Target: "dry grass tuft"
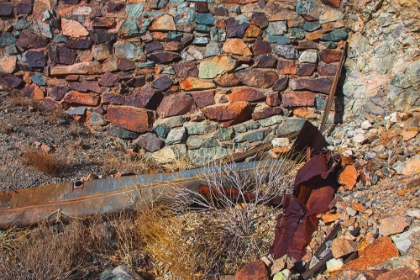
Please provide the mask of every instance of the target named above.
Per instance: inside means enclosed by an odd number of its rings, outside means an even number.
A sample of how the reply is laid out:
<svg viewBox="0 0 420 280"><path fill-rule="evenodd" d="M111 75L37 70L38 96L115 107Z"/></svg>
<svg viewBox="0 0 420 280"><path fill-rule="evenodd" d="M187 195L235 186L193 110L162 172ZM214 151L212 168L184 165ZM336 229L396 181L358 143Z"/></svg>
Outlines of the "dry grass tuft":
<svg viewBox="0 0 420 280"><path fill-rule="evenodd" d="M79 279L75 272L79 269L84 257L83 248L84 237L81 222L74 222L69 225L64 227L60 233L54 233L53 227L46 224L42 224L38 227L32 230L17 230L9 232L8 243L13 242L12 247L4 246L5 239L0 241L0 274L3 279L55 279ZM11 235L15 237L14 241L10 241Z"/></svg>
<svg viewBox="0 0 420 280"><path fill-rule="evenodd" d="M41 150L34 148L28 148L22 152L22 165L30 165L36 169L46 174L53 176L57 176L65 170L66 166L63 160L57 158Z"/></svg>
<svg viewBox="0 0 420 280"><path fill-rule="evenodd" d="M244 263L265 256L274 238L274 229L275 220L280 210L269 205L270 199L290 191L295 174L300 164L300 160L294 162L286 158L260 165L250 172L239 172L235 163L222 166L213 166L210 171L205 177L208 185L218 188L227 187L238 189L239 197L233 198L213 192L208 196L202 196L188 189L175 186L167 190L159 202L143 206L138 213L137 225L146 250L168 265L170 270L176 275L186 279L216 278L224 274L234 274ZM245 192L252 192L258 195L254 201L243 201ZM190 211L192 206L204 211Z"/></svg>

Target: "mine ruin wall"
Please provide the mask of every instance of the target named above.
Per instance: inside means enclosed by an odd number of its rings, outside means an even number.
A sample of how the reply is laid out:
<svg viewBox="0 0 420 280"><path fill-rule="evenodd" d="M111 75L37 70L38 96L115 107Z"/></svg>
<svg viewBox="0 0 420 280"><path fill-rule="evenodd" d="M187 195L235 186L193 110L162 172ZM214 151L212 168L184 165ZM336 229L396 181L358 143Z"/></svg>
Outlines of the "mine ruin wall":
<svg viewBox="0 0 420 280"><path fill-rule="evenodd" d="M52 106L58 106L94 131L105 133L120 138L123 145L134 150L140 148L161 164L184 155L197 165L274 140L275 147L285 143L278 139L299 131L305 120L319 124L343 50L344 41L349 40L349 54L330 114L329 123L360 116L362 112L380 114L393 109L400 110L417 104L419 80L418 46L407 55L407 41L413 49L415 41L405 37L418 35L417 23L411 24L409 30L405 24L397 35L383 31L384 35L376 40L377 44L391 44L386 49L393 52L393 57L380 58L381 69L375 69L372 60L383 54L369 44L378 28L369 25L385 24L375 14L387 8L388 3L374 10L369 10L370 1L352 3L338 0L278 1L200 0L108 1L50 0L20 0L0 3L0 83L1 87L21 90L28 96ZM419 7L409 1L398 1L401 7ZM397 58L403 65L396 69L389 64ZM391 51L396 40L403 50ZM386 34L396 39L392 42L384 42ZM403 66L405 75L396 77ZM362 18L370 15L370 22Z"/></svg>

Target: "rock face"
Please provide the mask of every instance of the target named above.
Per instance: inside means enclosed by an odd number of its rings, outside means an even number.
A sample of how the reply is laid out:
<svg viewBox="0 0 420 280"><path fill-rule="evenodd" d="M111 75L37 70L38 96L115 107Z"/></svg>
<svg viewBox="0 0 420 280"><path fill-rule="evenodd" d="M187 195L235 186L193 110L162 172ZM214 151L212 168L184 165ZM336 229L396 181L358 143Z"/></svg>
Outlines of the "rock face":
<svg viewBox="0 0 420 280"><path fill-rule="evenodd" d="M253 70L248 70L242 71L235 73L236 77L244 84L248 86L263 88L268 88L270 87L278 80L279 76L275 71L266 70L252 69Z"/></svg>
<svg viewBox="0 0 420 280"><path fill-rule="evenodd" d="M252 107L246 102L239 102L228 105L222 105L203 108L203 112L206 117L213 120L220 122L227 122L230 124L238 123L247 120L251 118Z"/></svg>
<svg viewBox="0 0 420 280"><path fill-rule="evenodd" d="M184 114L190 111L192 106L194 103L194 99L188 95L184 93L174 93L163 98L158 108L157 107L157 112L160 117L164 118Z"/></svg>
<svg viewBox="0 0 420 280"><path fill-rule="evenodd" d="M237 274L236 273L235 280L266 280L270 279L268 273L267 267L265 265L263 261L259 260L246 264Z"/></svg>
<svg viewBox="0 0 420 280"><path fill-rule="evenodd" d="M218 75L219 75L232 71L236 66L236 60L232 59L228 56L216 56L204 60L200 62L199 69L199 78L214 78Z"/></svg>

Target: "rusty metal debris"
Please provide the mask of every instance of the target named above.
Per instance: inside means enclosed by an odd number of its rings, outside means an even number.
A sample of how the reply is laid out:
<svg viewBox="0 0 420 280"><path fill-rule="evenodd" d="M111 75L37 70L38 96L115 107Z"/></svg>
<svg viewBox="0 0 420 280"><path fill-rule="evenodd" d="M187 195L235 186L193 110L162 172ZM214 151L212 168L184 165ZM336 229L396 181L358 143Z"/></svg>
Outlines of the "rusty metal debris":
<svg viewBox="0 0 420 280"><path fill-rule="evenodd" d="M270 250L275 259L279 258L286 254L290 257L300 261L306 252L305 248L310 243L312 235L318 224L318 220L317 215L328 211L330 202L333 200L337 185L335 178L336 174L340 165L340 158L334 156L326 149L327 143L321 133L310 123L306 122L295 142L294 147L296 151L310 151L310 160L298 171L295 179L293 195L286 195L283 201L284 213L279 215L275 231L275 239Z"/></svg>
<svg viewBox="0 0 420 280"><path fill-rule="evenodd" d="M10 192L0 192L0 228L11 226L28 226L45 219L53 220L68 217L82 217L100 213L114 212L132 208L138 200L155 200L170 186L179 185L197 192L200 184L205 184L202 174L208 173L212 170L210 166L201 168L178 172L140 175L130 176L118 178L82 181L48 185L25 189L20 189ZM236 171L246 173L258 168L271 168L272 162L245 162L236 164ZM225 169L222 165L221 172Z"/></svg>

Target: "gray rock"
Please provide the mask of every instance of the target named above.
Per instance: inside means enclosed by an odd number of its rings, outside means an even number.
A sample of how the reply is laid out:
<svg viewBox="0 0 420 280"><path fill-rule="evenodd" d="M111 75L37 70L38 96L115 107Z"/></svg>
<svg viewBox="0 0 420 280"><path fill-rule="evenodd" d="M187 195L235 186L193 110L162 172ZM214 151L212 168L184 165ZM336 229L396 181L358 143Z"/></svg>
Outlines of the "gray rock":
<svg viewBox="0 0 420 280"><path fill-rule="evenodd" d="M283 137L287 136L292 133L294 133L300 131L305 121L305 119L290 118L286 118L284 122L280 125L275 128L274 133L277 137Z"/></svg>
<svg viewBox="0 0 420 280"><path fill-rule="evenodd" d="M201 148L196 150L188 151L188 156L193 164L200 166L207 164L217 159L227 156L229 153L227 149L220 147L213 147L211 148Z"/></svg>
<svg viewBox="0 0 420 280"><path fill-rule="evenodd" d="M85 115L86 111L86 107L71 107L65 111L68 114L72 116L81 116Z"/></svg>
<svg viewBox="0 0 420 280"><path fill-rule="evenodd" d="M97 113L92 113L89 119L89 124L93 126L102 126L107 124L107 123L101 115Z"/></svg>
<svg viewBox="0 0 420 280"><path fill-rule="evenodd" d="M188 135L202 135L211 133L217 130L218 124L213 122L201 122L197 123L193 122L188 123L184 124L184 126L187 130L188 131Z"/></svg>
<svg viewBox="0 0 420 280"><path fill-rule="evenodd" d="M259 125L262 127L266 127L271 126L276 124L280 124L285 118L285 117L278 115L277 115L264 119L258 120Z"/></svg>
<svg viewBox="0 0 420 280"><path fill-rule="evenodd" d="M144 50L142 45L137 43L125 42L118 42L114 44L115 55L121 57L123 57L129 59L133 59L137 58L143 54L144 54Z"/></svg>
<svg viewBox="0 0 420 280"><path fill-rule="evenodd" d="M158 125L156 126L155 126L153 130L158 136L162 138L166 138L169 132L170 132L170 128L168 126L164 125Z"/></svg>
<svg viewBox="0 0 420 280"><path fill-rule="evenodd" d="M37 84L38 85L43 86L47 85L47 81L45 76L41 74L36 74L31 77L33 83Z"/></svg>
<svg viewBox="0 0 420 280"><path fill-rule="evenodd" d="M187 136L186 131L186 130L183 126L182 128L174 129L170 131L166 138L165 143L166 145L177 144L181 143L185 141Z"/></svg>
<svg viewBox="0 0 420 280"><path fill-rule="evenodd" d="M220 146L216 139L210 138L209 139L205 139L202 144L201 147L206 148L216 147Z"/></svg>
<svg viewBox="0 0 420 280"><path fill-rule="evenodd" d="M140 134L135 132L129 131L119 127L111 126L110 125L109 131L108 133L112 136L117 137L123 139L134 139L138 138Z"/></svg>
<svg viewBox="0 0 420 280"><path fill-rule="evenodd" d="M126 7L126 12L127 16L134 19L138 19L141 15L144 9L144 8L143 4L139 3L134 3L130 4L127 4Z"/></svg>
<svg viewBox="0 0 420 280"><path fill-rule="evenodd" d="M190 138L189 136L186 142L187 147L191 150L198 149L201 147L204 141L204 139L197 137L191 136Z"/></svg>
<svg viewBox="0 0 420 280"><path fill-rule="evenodd" d="M140 30L136 22L131 20L127 20L123 22L118 32L120 36L124 38L128 38L132 37L137 36L140 34Z"/></svg>
<svg viewBox="0 0 420 280"><path fill-rule="evenodd" d="M291 46L277 45L274 49L274 53L284 58L294 60L298 59L299 55L299 52L295 48Z"/></svg>
<svg viewBox="0 0 420 280"><path fill-rule="evenodd" d="M159 119L155 121L154 125L156 126L158 125L162 125L166 126L170 128L178 127L182 126L187 119L185 116L179 115L181 116L176 116L163 119Z"/></svg>
<svg viewBox="0 0 420 280"><path fill-rule="evenodd" d="M215 135L217 138L218 139L224 141L228 141L232 139L234 135L234 130L230 127L226 128L221 128L217 131Z"/></svg>
<svg viewBox="0 0 420 280"><path fill-rule="evenodd" d="M207 44L206 49L205 57L209 57L218 55L220 54L222 49L222 45L218 43L214 42L209 42L211 43Z"/></svg>
<svg viewBox="0 0 420 280"><path fill-rule="evenodd" d="M392 234L391 238L398 249L401 253L401 254L405 255L408 251L410 249L411 243L410 238L411 234L415 233L420 231L420 227L415 227L411 229L399 234L393 235Z"/></svg>

